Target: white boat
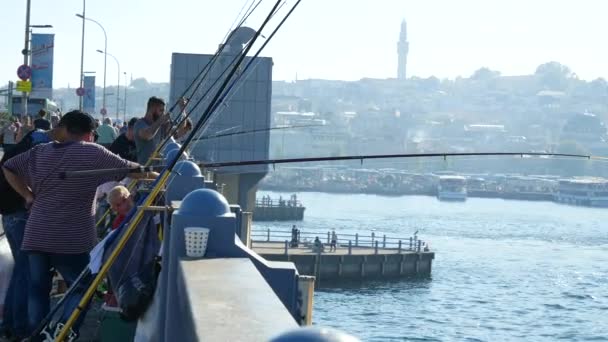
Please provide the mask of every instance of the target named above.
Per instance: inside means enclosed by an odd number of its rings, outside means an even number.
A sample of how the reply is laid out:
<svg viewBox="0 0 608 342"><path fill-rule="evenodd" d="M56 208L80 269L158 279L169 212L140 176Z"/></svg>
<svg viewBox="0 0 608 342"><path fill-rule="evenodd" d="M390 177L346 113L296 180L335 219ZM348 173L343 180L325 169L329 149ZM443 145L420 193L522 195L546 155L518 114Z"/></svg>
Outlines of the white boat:
<svg viewBox="0 0 608 342"><path fill-rule="evenodd" d="M442 201L466 201L467 197L466 178L462 176L452 175L443 175L439 177L437 192L437 198Z"/></svg>
<svg viewBox="0 0 608 342"><path fill-rule="evenodd" d="M586 206L595 207L608 207L608 180L601 178L574 178L574 179L559 180L558 188L554 198L556 202L561 203Z"/></svg>

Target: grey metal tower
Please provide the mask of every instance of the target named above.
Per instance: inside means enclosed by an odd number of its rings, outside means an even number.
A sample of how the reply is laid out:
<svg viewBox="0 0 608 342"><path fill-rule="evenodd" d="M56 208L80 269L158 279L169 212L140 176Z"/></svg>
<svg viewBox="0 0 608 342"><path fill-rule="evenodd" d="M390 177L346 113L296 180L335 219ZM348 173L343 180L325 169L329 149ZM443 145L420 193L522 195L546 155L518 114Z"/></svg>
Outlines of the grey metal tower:
<svg viewBox="0 0 608 342"><path fill-rule="evenodd" d="M409 44L407 40L407 25L405 19L401 22L401 28L399 40L397 45L398 49L398 66L397 79L406 79L406 75L407 57L409 49Z"/></svg>

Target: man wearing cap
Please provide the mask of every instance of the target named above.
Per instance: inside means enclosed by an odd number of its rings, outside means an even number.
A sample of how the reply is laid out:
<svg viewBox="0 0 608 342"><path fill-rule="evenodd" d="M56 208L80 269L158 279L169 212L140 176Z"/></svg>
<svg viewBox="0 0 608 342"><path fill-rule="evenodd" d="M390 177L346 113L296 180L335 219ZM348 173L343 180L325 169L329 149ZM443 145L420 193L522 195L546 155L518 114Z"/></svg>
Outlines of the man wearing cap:
<svg viewBox="0 0 608 342"><path fill-rule="evenodd" d="M21 249L28 253L30 276L28 307L29 327L33 331L50 310L49 294L52 283L52 276L49 270L54 267L70 286L89 262L89 252L97 244L94 215L94 199L97 187L105 182L122 179L127 175L126 171L110 175L68 178L63 180L58 176L63 172L114 168L132 168L140 166L123 159L99 145L93 143L94 119L89 115L77 110L65 114L61 121L65 131L65 142L54 142L36 146L28 151L10 159L3 164L2 168L8 182L25 200L26 206L31 208ZM73 296L66 301L60 322L65 322L78 304L79 296ZM75 337L84 315L75 324L70 336ZM131 178L143 178L145 174L130 174ZM77 288L76 292L84 292L84 288ZM153 172L150 176L157 176Z"/></svg>

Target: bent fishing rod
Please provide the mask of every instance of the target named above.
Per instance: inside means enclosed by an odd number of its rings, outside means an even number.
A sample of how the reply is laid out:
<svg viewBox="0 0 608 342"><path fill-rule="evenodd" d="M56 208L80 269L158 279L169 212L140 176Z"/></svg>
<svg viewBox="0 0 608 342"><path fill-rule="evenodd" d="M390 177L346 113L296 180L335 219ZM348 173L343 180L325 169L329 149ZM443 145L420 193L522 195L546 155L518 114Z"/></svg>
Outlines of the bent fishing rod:
<svg viewBox="0 0 608 342"><path fill-rule="evenodd" d="M189 109L187 107L183 109L187 114L184 116L178 116L172 128L166 138L160 143L158 150L159 151L169 142L171 137L177 130L190 116L203 101L208 98L208 94L214 89L217 84L240 56L240 54L236 54L234 58L222 72L208 88L193 107ZM224 41L228 42L234 33L239 29L258 6L262 0L259 0L253 8L241 21L237 27L231 32L229 37ZM211 71L212 67L218 59L227 44L223 44L216 54L213 56L211 65L206 72L204 78ZM258 50L257 57L263 48L271 39L274 34L286 19L284 18L282 22L276 27L274 32L270 35L264 44L263 47ZM278 12L282 8L285 3L281 3L279 7L274 10L270 17L271 20ZM191 95L192 97L197 92L202 83L200 81L195 88ZM179 99L172 108L172 109L179 103ZM249 65L248 64L244 70L248 69ZM247 45L252 44L251 40ZM216 106L211 112L215 111ZM237 77L238 80L240 74ZM260 34L260 36L265 37Z"/></svg>
<svg viewBox="0 0 608 342"><path fill-rule="evenodd" d="M246 75L249 69L266 46L272 39L286 21L297 7L302 0L298 0L274 29L256 53L250 58L245 67L241 72L239 72L222 96L211 106L210 102L211 109L205 122L212 121L212 115L218 115L217 110L221 104L223 104L231 93L236 84ZM198 101L192 109L190 113L201 104L206 95L203 95ZM270 18L272 18L285 3L282 3L273 13ZM246 57L246 53L243 53L241 60L242 60ZM217 81L222 77L224 73L221 74L216 81ZM197 138L196 140L204 140L206 139ZM231 76L226 78L226 80L230 80ZM204 113L202 117L206 117ZM261 34L261 32L257 31Z"/></svg>
<svg viewBox="0 0 608 342"><path fill-rule="evenodd" d="M223 51L226 45L227 44L222 44L220 47L212 57L190 83L187 88L183 91L182 96L178 97L174 104L170 107L169 112L173 112L173 111L177 106L179 104L182 97L186 97L188 99L195 94L198 89L203 82L202 82L207 76L209 72L212 68L218 57ZM255 2L252 2L247 10L244 15L233 30L231 27L228 32L224 37L222 41L227 42L231 39L232 35L238 30L256 9L260 4L263 0L258 0L258 1L253 8L251 8ZM186 96L187 94L195 83L197 83L195 88L190 95L191 96ZM197 80L200 78L201 79L198 83Z"/></svg>
<svg viewBox="0 0 608 342"><path fill-rule="evenodd" d="M253 62L254 61L291 14L295 9L301 0L299 0L291 9L280 22L244 68L242 72L238 73L237 76L217 105L212 108L211 115L213 115L218 107L222 104L234 86L248 70ZM230 67L240 56L238 53L233 60L228 65L199 99L197 103L193 107L186 111L187 107L183 110L187 112L176 125L175 123L174 130L175 130L182 125L201 103L206 99L208 94L213 90L216 85L230 68ZM253 11L257 8L261 1L259 0L255 6L241 21L236 29L231 32L230 36L235 33L238 28L240 28ZM170 139L170 138L173 133L172 131L159 146L158 150L161 150ZM284 2L274 10L270 16L271 20L286 3ZM200 81L191 95L194 95L202 83ZM215 62L221 53L219 52L213 56ZM225 44L221 46L220 52L224 50ZM227 37L226 42L231 38ZM260 32L260 36L265 38ZM208 74L211 69L209 69L206 74ZM179 100L173 107L179 103ZM248 44L252 44L252 40Z"/></svg>
<svg viewBox="0 0 608 342"><path fill-rule="evenodd" d="M156 148L151 157L152 158L156 157L158 153L171 139L171 138L186 121L194 110L194 108L189 111L187 110L190 98L194 96L205 80L222 53L235 32L242 27L245 22L257 8L261 4L262 0L258 0L257 3L252 2L242 18L234 29L231 28L222 41L224 42L212 57L190 83L170 108L168 112L170 115L180 102L184 99L187 101L184 106L179 115L176 115L175 119L170 121L171 123L171 127L167 132L166 136ZM205 98L210 91L214 88L218 81L230 67L234 59L221 74L218 79L215 80L202 97ZM196 85L190 96L186 96L195 83ZM181 115L185 112L185 115Z"/></svg>
<svg viewBox="0 0 608 342"><path fill-rule="evenodd" d="M201 104L208 98L208 94L213 90L217 84L231 68L241 55L247 56L245 52L240 54L236 54L234 58L202 95L198 99L194 106L188 110L186 116L181 118L181 121L174 127L179 127L196 109ZM217 104L213 107L210 114L214 114L216 109L221 105L234 86L241 77L249 68L251 63L259 54L275 33L286 19L285 17L280 24L275 29L250 62L246 66L242 72L238 73L236 78ZM285 3L282 3L279 7L275 9L270 18L274 17ZM166 138L160 145L160 149L169 141ZM200 82L193 93L195 93L201 84ZM253 44L253 41L249 41L247 46ZM285 16L288 17L290 13ZM166 137L170 139L170 136ZM260 36L265 37L260 34ZM213 57L220 56L218 55ZM259 3L255 6L259 5Z"/></svg>
<svg viewBox="0 0 608 342"><path fill-rule="evenodd" d="M235 136L248 134L278 130L282 130L302 128L320 127L324 125L295 125L293 126L276 126L267 128L248 130L241 131L228 133L222 133L205 136L193 139L195 141L199 141L208 140L225 137L231 136Z"/></svg>
<svg viewBox="0 0 608 342"><path fill-rule="evenodd" d="M525 157L559 157L583 159L603 159L603 157L596 157L588 155L578 154L554 153L530 152L471 152L469 153L430 153L408 154L389 154L367 155L354 155L327 157L293 158L252 160L244 161L197 163L198 166L204 168L216 168L242 166L269 165L316 162L335 161L348 161L357 160L362 162L365 160L390 159L417 158L427 158L440 157L446 159L450 157L481 156L512 156L524 158ZM162 170L164 166L144 166L137 168L128 168L104 169L60 172L60 179L109 175L126 172L131 173L150 172Z"/></svg>
<svg viewBox="0 0 608 342"><path fill-rule="evenodd" d="M205 123L211 109L211 105L215 103L244 59L246 54L269 21L272 14L283 0L277 0L269 15L265 19L261 26L252 39L252 43L248 45L229 75L220 88L218 92L214 97L210 105L187 138L175 157L167 167L161 173L155 182L150 194L146 198L143 204L143 208L150 206L168 179L174 167L194 137L197 132ZM61 330L56 340L63 341L79 316L90 300L97 286L105 276L109 269L125 246L127 241L132 235L143 216L144 209L138 206L134 211L135 215L131 221L115 247L110 254L108 258L99 271L82 298Z"/></svg>

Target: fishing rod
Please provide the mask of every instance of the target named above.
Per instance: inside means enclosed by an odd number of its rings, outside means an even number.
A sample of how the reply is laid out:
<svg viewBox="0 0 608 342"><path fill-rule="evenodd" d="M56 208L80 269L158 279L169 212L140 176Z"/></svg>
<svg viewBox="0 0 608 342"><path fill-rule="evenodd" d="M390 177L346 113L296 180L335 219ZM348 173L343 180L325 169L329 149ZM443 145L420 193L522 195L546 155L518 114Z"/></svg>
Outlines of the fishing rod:
<svg viewBox="0 0 608 342"><path fill-rule="evenodd" d="M193 139L193 140L198 141L207 140L224 137L231 136L241 135L254 133L271 131L276 130L293 129L300 128L319 127L324 125L295 125L293 126L278 126L260 129L247 130L229 133L223 133L206 136Z"/></svg>
<svg viewBox="0 0 608 342"><path fill-rule="evenodd" d="M190 83L186 89L170 109L169 112L172 112L175 108L188 93L194 84L198 83L190 96L194 95L207 76L216 61L225 48L226 44L222 44L218 50L203 68ZM46 326L52 319L55 314L76 287L72 286L64 295L41 322L30 336L38 336ZM224 42L228 42L236 30L241 27L250 16L257 8L263 0L258 0L256 4L254 0L245 12L244 16L240 19L238 25L233 29L231 28L224 37ZM154 151L146 163L146 165L150 165L160 149L168 142L174 133L187 119L189 114L187 114L179 123L173 126L166 138ZM90 270L87 266L73 284L77 284L90 275ZM104 222L111 210L108 208L96 224L97 227ZM137 183L134 179L128 186L129 190L133 189ZM243 10L242 8L231 26L233 26ZM185 107L182 113L187 108Z"/></svg>
<svg viewBox="0 0 608 342"><path fill-rule="evenodd" d="M226 92L224 97L220 101L217 106L212 109L212 115L214 114L216 109L223 103L225 98L230 92L236 82L240 79L242 75L246 73L252 63L272 38L278 30L283 24L297 6L300 1L297 2L283 19L277 26L262 46L246 66L242 72L238 74L237 78L233 82L233 83ZM183 118L182 122L186 120L189 116L207 96L207 95L215 86L217 82L221 79L232 64L236 59L237 55L233 61L224 70L207 90L199 99L199 100L191 110L187 113L186 117ZM274 10L270 17L271 20L287 2L282 2L279 7ZM161 148L169 141L166 140L161 143ZM259 1L253 9L254 10L259 5ZM182 124L181 123L176 126L178 127ZM243 22L247 19L245 18L242 22ZM264 39L264 36L260 34Z"/></svg>
<svg viewBox="0 0 608 342"><path fill-rule="evenodd" d="M223 42L224 42L217 51L193 80L171 108L170 107L169 113L173 113L174 108L184 99L188 100L180 114L176 116L175 121L171 121L172 125L165 138L157 147L151 156L153 158L158 156L158 152L170 141L173 135L186 121L194 110L194 108L188 111L189 98L194 96L211 70L222 54L227 44L238 29L242 27L245 22L257 8L261 4L262 0L258 0L258 3L252 2L245 14L236 27L228 32L225 36ZM219 80L229 68L232 62L229 65L211 85L201 98L206 98L208 94L215 86ZM190 97L185 97L189 90L199 77L202 77L190 95ZM180 115L184 113L185 111L187 115Z"/></svg>
<svg viewBox="0 0 608 342"><path fill-rule="evenodd" d="M226 91L219 101L212 107L211 112L209 116L213 115L217 109L225 100L239 80L245 75L253 63L257 58L261 52L266 46L282 26L299 4L301 0L298 0L292 7L275 28L266 40L254 55L248 62L242 72L239 73L230 86ZM282 3L275 11L271 16L272 18L285 3ZM195 108L202 102L203 98L201 98L194 107ZM230 77L226 78L230 80ZM217 79L221 78L221 76Z"/></svg>
<svg viewBox="0 0 608 342"><path fill-rule="evenodd" d="M586 159L604 159L606 158L579 154L552 153L534 152L478 152L460 153L430 153L408 154L390 154L368 155L356 155L325 157L296 158L276 159L269 159L225 162L197 163L198 167L209 168L216 168L240 166L269 165L297 163L358 160L358 161L381 159L424 158L441 157L445 159L449 157L478 156L517 156L522 158L527 157L564 157ZM96 169L98 170L71 171L61 172L59 176L63 179L69 178L97 176L128 172L129 173L152 172L163 168L163 166L151 166L145 167L138 168Z"/></svg>
<svg viewBox="0 0 608 342"><path fill-rule="evenodd" d="M194 95L208 74L211 69L217 58L224 50L225 44L222 44L218 50L213 56L206 64L203 68L195 77L190 83L186 89L181 97L178 97L178 100L170 107L169 112L173 112L175 108L180 102L180 98L185 96L200 77L201 80L192 92L190 96ZM263 0L259 0L253 9L251 7L255 2L251 3L244 16L239 22L234 29L230 29L224 37L222 41L227 42L232 36L237 29L242 26L249 17L256 9Z"/></svg>
<svg viewBox="0 0 608 342"><path fill-rule="evenodd" d="M232 61L217 78L213 83L207 90L198 100L192 108L190 109L188 114L194 112L197 107L206 99L208 94L222 78L227 71L229 70L231 65L242 55L246 55L246 53L242 54L237 54ZM259 54L272 38L278 29L290 14L294 10L292 9L275 29L255 55L242 72L238 74L233 83L225 94L227 95L241 75L245 73L251 63ZM270 17L271 19L285 3L282 3L279 7L274 10ZM251 40L247 45L247 52L250 49L253 43ZM219 105L223 101L220 101L217 106L212 108L211 112L214 112ZM231 77L226 78L230 79ZM226 97L224 96L222 99Z"/></svg>
<svg viewBox="0 0 608 342"><path fill-rule="evenodd" d="M115 248L113 249L108 258L99 271L79 303L74 310L68 320L62 328L56 340L63 341L83 309L86 307L96 288L123 249L127 241L132 235L143 216L144 208L150 206L168 179L172 170L194 137L197 131L204 125L211 107L209 106L203 115L187 138L185 142L167 168L163 170L155 182L150 194L146 197L142 206L138 206L133 219L129 224L124 233L120 238ZM265 19L261 26L252 39L252 42L248 45L229 75L220 88L220 89L211 102L211 105L215 103L245 57L247 53L251 48L270 19L272 14L283 0L277 0L277 1L269 14Z"/></svg>

